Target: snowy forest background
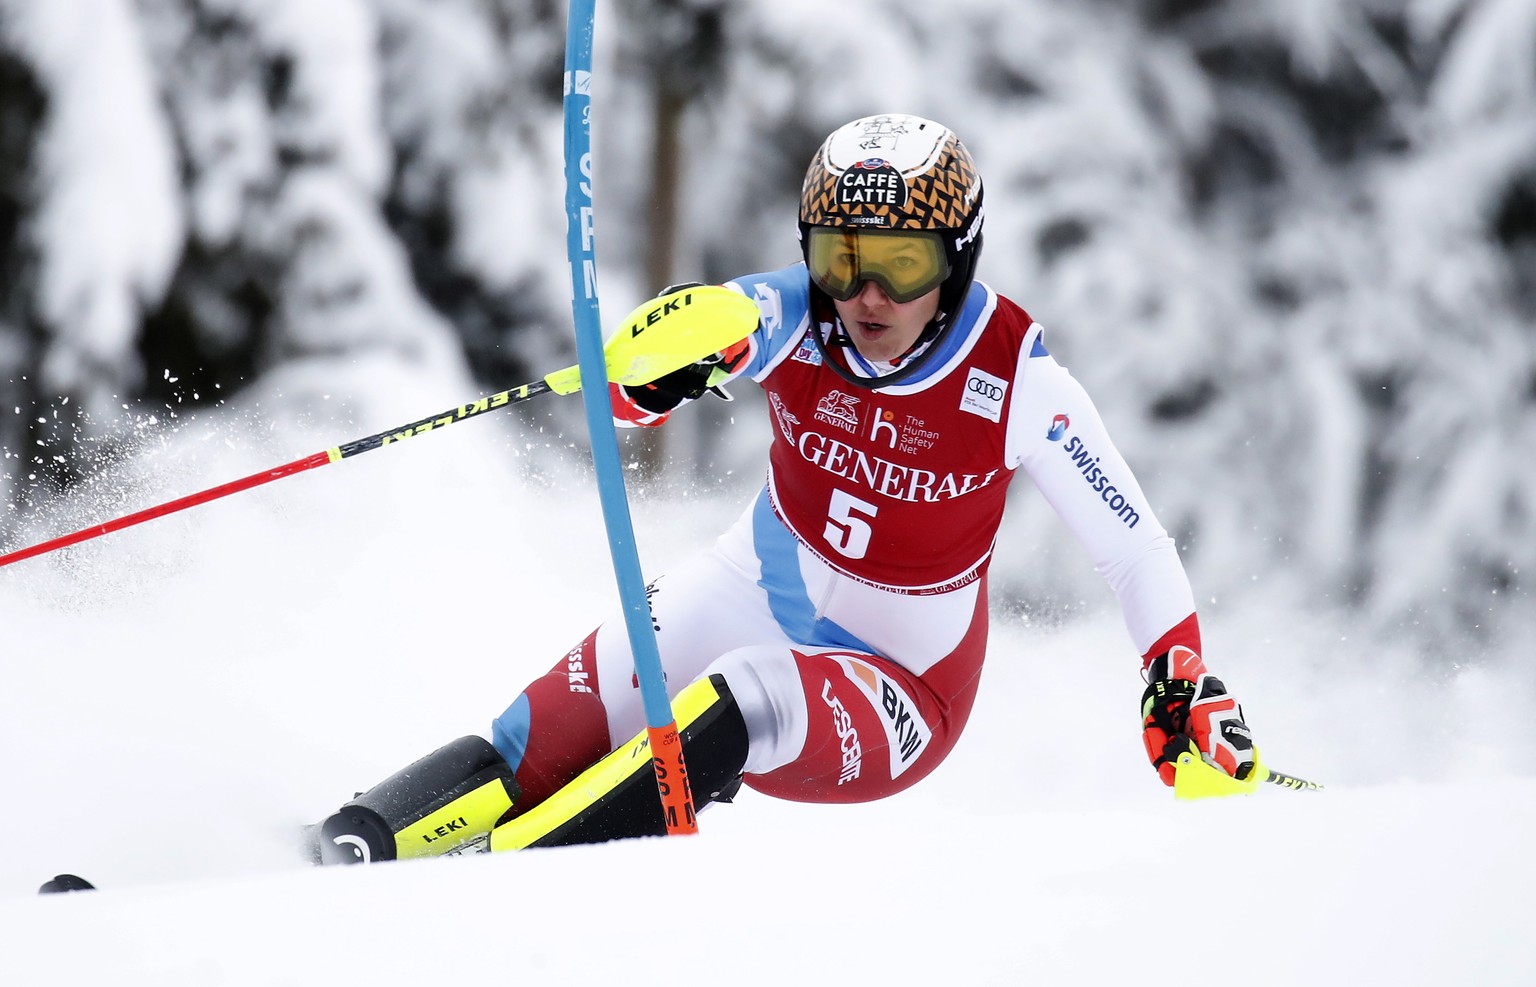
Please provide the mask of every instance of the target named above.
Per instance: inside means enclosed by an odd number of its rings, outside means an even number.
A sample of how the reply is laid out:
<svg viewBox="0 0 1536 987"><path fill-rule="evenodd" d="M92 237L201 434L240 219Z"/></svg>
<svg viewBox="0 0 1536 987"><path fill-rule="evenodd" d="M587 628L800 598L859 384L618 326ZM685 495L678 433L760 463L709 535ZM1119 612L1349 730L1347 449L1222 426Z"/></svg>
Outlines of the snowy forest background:
<svg viewBox="0 0 1536 987"><path fill-rule="evenodd" d="M973 150L987 182L989 216L982 277L1045 323L1052 351L1086 384L1185 557L1206 613L1241 602L1348 611L1362 640L1390 638L1450 667L1514 652L1536 625L1536 4L1526 0L894 0L836 7L809 0L637 0L600 5L595 106L597 232L603 306L610 322L669 281L726 278L795 261L794 211L801 173L820 139L842 121L883 109L918 113L951 125ZM314 450L282 441L312 405L338 403L357 430L329 436L337 444L399 423L334 390L342 368L395 364L454 383L421 417L574 362L564 250L561 77L566 5L531 0L0 0L0 503L0 539L9 549L233 478L233 474L124 479L114 469L218 409L271 438L271 465ZM640 498L683 485L750 488L760 481L763 443L753 387L734 405L707 401L660 436L625 437ZM1044 504L1016 496L994 578L1027 619L1057 620L1104 597ZM585 441L579 402L548 401L518 412L533 440L508 453L530 478Z"/></svg>

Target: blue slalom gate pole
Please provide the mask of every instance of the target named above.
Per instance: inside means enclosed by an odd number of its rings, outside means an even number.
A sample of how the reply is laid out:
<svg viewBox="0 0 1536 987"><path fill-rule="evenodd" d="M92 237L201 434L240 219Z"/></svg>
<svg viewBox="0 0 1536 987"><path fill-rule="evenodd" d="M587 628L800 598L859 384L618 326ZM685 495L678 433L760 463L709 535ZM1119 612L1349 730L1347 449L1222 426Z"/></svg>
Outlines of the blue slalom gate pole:
<svg viewBox="0 0 1536 987"><path fill-rule="evenodd" d="M669 835L697 832L695 813L687 783L682 748L665 683L623 479L623 471L608 391L602 327L597 288L593 213L591 132L592 56L595 25L595 0L571 0L568 16L563 105L568 256L571 274L573 315L584 404L599 494L626 626L644 706L660 798Z"/></svg>

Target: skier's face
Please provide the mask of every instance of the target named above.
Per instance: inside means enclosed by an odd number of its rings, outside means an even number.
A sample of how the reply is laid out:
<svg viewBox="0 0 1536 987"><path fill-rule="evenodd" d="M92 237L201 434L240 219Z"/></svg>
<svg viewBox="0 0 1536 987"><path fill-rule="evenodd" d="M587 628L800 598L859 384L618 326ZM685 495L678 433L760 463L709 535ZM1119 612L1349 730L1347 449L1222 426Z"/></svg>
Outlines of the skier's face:
<svg viewBox="0 0 1536 987"><path fill-rule="evenodd" d="M916 342L923 330L937 313L939 292L937 288L909 302L899 303L892 301L882 288L873 281L865 281L853 297L845 301L833 300L837 313L860 355L871 362L889 363L906 353Z"/></svg>

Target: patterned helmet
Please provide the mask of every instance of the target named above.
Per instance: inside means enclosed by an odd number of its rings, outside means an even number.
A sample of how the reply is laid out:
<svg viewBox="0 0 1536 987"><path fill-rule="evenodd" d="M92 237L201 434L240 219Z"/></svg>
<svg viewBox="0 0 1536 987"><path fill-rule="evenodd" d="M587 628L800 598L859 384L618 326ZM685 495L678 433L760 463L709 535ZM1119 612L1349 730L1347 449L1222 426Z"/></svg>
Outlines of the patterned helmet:
<svg viewBox="0 0 1536 987"><path fill-rule="evenodd" d="M972 284L981 243L984 214L982 181L969 153L953 131L931 120L904 114L884 114L855 120L834 131L818 150L805 177L798 214L803 256L811 267L812 229L823 227L873 231L932 231L940 237L948 270L940 285L938 313L918 341L918 346L935 341L950 327ZM854 375L824 353L828 363L848 381L863 387L888 385L911 376L926 360L921 358L893 373L874 378ZM831 304L826 292L813 281L811 290L828 312ZM940 347L930 344L925 356L934 354ZM823 344L822 333L814 332L818 346Z"/></svg>

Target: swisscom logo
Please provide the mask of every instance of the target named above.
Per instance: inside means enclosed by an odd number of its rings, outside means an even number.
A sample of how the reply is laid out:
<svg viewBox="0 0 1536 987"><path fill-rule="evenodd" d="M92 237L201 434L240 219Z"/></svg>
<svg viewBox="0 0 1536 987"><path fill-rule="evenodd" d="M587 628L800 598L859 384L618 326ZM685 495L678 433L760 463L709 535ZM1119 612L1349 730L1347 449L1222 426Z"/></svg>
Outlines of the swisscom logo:
<svg viewBox="0 0 1536 987"><path fill-rule="evenodd" d="M1101 457L1092 453L1080 437L1075 435L1066 441L1062 448L1076 469L1090 486L1128 528L1134 528L1140 520L1139 513L1111 481L1100 467ZM1070 418L1063 414L1056 414L1046 435L1051 442L1061 442L1070 424Z"/></svg>

